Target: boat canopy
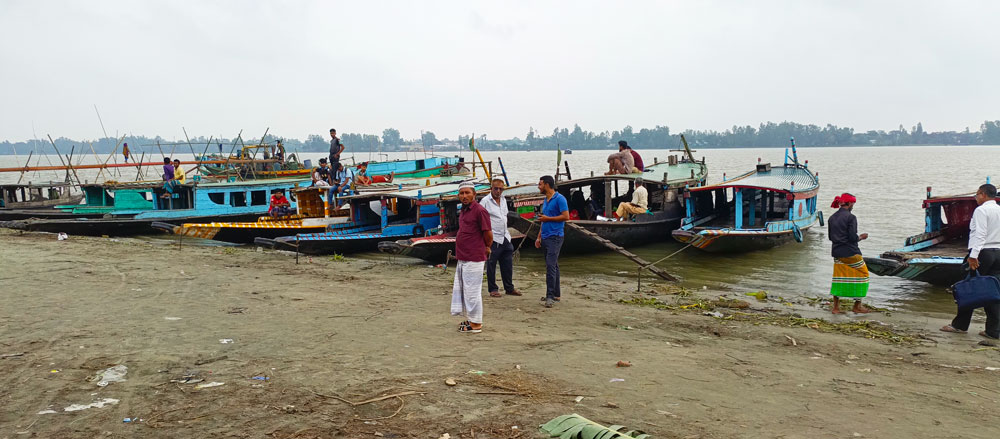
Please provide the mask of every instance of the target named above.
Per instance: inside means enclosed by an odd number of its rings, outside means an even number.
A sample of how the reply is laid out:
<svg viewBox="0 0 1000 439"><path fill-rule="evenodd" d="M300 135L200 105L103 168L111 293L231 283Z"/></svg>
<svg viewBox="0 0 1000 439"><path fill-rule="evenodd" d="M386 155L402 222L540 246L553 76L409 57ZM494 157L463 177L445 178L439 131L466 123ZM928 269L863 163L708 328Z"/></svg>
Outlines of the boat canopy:
<svg viewBox="0 0 1000 439"><path fill-rule="evenodd" d="M765 190L786 193L803 193L817 190L819 186L818 178L805 167L797 166L786 166L771 168L767 165L767 170L755 170L720 183L690 189L692 192L707 191L730 188L742 189L744 188ZM757 165L761 168L766 165Z"/></svg>

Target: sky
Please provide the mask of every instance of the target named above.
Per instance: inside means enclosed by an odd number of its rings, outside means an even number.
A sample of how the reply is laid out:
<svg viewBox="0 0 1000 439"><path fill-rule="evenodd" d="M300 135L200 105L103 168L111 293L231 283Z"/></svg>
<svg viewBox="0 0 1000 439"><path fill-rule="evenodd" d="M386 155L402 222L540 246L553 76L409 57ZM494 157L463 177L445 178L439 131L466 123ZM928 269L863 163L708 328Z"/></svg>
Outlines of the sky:
<svg viewBox="0 0 1000 439"><path fill-rule="evenodd" d="M667 125L674 131L715 129L779 121L847 126L863 131L921 124L928 131L978 129L982 121L1000 119L1000 61L996 45L1000 40L1000 1L879 1L469 1L87 1L3 0L0 4L0 139L16 141L45 136L91 139L104 136L95 105L109 135L130 133L183 139L182 126L190 135L234 137L240 130L259 136L266 129L285 137L326 136L328 131L380 134L387 126L399 129L404 138L417 138L424 129L442 138L474 133L492 138L524 137L530 126L544 134L575 124L592 131Z"/></svg>

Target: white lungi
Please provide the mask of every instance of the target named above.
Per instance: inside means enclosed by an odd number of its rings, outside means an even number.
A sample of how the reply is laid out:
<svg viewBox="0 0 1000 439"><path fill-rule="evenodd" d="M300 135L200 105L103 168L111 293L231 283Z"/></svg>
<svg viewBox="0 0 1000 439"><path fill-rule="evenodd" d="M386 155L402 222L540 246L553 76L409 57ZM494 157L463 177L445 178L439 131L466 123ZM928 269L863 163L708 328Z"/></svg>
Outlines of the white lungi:
<svg viewBox="0 0 1000 439"><path fill-rule="evenodd" d="M455 275L451 305L451 314L455 316L464 315L471 323L482 324L483 315L482 286L485 261L458 261Z"/></svg>

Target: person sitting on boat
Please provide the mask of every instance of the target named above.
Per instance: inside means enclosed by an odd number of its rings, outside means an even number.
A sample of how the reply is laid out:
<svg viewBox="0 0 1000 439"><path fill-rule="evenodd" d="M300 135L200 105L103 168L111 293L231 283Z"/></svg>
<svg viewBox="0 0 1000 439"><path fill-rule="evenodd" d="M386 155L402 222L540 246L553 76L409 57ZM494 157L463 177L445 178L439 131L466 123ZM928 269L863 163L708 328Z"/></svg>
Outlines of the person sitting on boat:
<svg viewBox="0 0 1000 439"><path fill-rule="evenodd" d="M608 156L609 172L605 175L628 174L632 173L634 166L634 160L629 152L617 152Z"/></svg>
<svg viewBox="0 0 1000 439"><path fill-rule="evenodd" d="M857 218L851 213L857 198L848 192L836 197L831 207L840 209L827 220L829 238L832 243L832 255L834 259L834 266L831 290L831 294L834 298L832 308L832 314L840 314L840 297L849 297L855 299L852 311L856 313L867 313L871 311L861 303L861 298L866 297L869 286L869 273L857 243L868 238L868 233L857 234Z"/></svg>
<svg viewBox="0 0 1000 439"><path fill-rule="evenodd" d="M355 173L353 169L347 167L342 163L338 163L338 169L337 169L335 182L336 188L336 193L339 195L346 195L349 190L350 190L355 177Z"/></svg>
<svg viewBox="0 0 1000 439"><path fill-rule="evenodd" d="M360 164L359 163L355 178L356 184L364 185L368 185L376 183L391 183L394 178L394 172L392 172L388 175L384 175L368 176L367 174L368 162L364 162Z"/></svg>
<svg viewBox="0 0 1000 439"><path fill-rule="evenodd" d="M274 153L274 157L277 161L274 166L274 170L281 170L284 160L285 154L285 150L281 139L278 139L275 148Z"/></svg>
<svg viewBox="0 0 1000 439"><path fill-rule="evenodd" d="M368 185L372 183L372 178L366 175L368 163L366 162L361 162L357 167L357 171L355 177L355 183L358 185Z"/></svg>
<svg viewBox="0 0 1000 439"><path fill-rule="evenodd" d="M331 187L333 182L332 175L328 167L326 158L321 158L319 161L319 166L313 170L312 178L313 186L318 187Z"/></svg>
<svg viewBox="0 0 1000 439"><path fill-rule="evenodd" d="M290 202L285 196L283 188L274 190L270 200L269 210L268 212L271 217L274 218L290 215L291 213Z"/></svg>
<svg viewBox="0 0 1000 439"><path fill-rule="evenodd" d="M160 196L162 198L170 198L173 193L177 183L175 180L175 171L170 158L164 158L163 173L162 178L165 183L164 183L163 189L167 192Z"/></svg>
<svg viewBox="0 0 1000 439"><path fill-rule="evenodd" d="M635 187L633 193L632 202L621 202L616 211L617 216L619 221L630 219L631 215L634 215L646 213L648 208L648 193L643 184L642 177L635 179Z"/></svg>
<svg viewBox="0 0 1000 439"><path fill-rule="evenodd" d="M644 165L641 156L636 152L628 145L626 141L620 140L618 143L620 152L628 152L632 156L633 160L634 169L632 171L633 173L638 172L644 172Z"/></svg>
<svg viewBox="0 0 1000 439"><path fill-rule="evenodd" d="M979 275L1000 277L1000 209L995 200L997 196L997 189L994 185L986 183L978 188L975 197L978 207L974 210L970 224L967 263L970 271L977 271ZM994 303L983 306L986 316L985 331L981 331L979 335L993 340L1000 338L1000 303ZM951 324L941 328L943 332L964 333L968 331L975 308L960 308Z"/></svg>
<svg viewBox="0 0 1000 439"><path fill-rule="evenodd" d="M186 184L186 174L181 167L181 163L179 159L173 159L174 176L174 180L179 184Z"/></svg>

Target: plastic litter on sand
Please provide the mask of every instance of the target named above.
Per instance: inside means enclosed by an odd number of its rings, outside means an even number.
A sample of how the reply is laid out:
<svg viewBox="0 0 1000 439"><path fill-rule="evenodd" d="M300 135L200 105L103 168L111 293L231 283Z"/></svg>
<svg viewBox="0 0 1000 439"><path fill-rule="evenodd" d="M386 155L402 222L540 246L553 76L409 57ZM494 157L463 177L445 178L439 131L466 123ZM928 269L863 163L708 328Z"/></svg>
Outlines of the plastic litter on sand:
<svg viewBox="0 0 1000 439"><path fill-rule="evenodd" d="M199 384L195 386L195 389L200 389L205 388L216 387L221 386L225 384L224 382L208 382L210 383L205 383Z"/></svg>
<svg viewBox="0 0 1000 439"><path fill-rule="evenodd" d="M99 373L94 379L99 387L105 387L111 383L116 382L121 382L126 381L125 376L128 370L127 366L123 365L117 365L104 370Z"/></svg>

